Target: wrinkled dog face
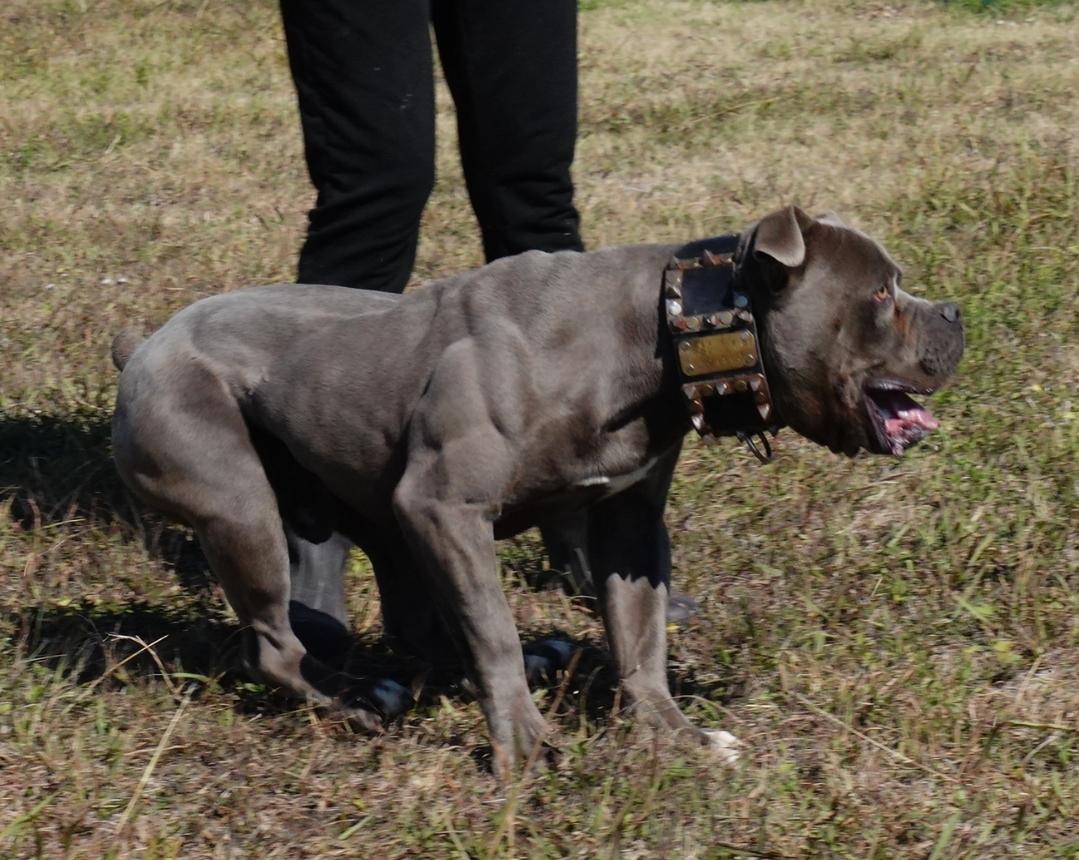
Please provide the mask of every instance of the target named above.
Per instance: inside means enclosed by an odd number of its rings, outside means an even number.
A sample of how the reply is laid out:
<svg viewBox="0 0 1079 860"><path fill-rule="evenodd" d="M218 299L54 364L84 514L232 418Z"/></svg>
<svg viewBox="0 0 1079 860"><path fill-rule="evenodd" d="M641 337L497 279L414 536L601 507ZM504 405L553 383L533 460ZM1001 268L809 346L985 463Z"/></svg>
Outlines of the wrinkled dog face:
<svg viewBox="0 0 1079 860"><path fill-rule="evenodd" d="M909 395L930 395L952 375L964 350L964 335L958 307L950 302L933 303L906 293L902 288L902 271L878 242L828 216L815 220L794 206L768 216L758 224L745 262L757 306L762 313L765 363L779 416L797 432L835 451L853 456L860 448L875 453L899 455L938 426L932 414Z"/></svg>

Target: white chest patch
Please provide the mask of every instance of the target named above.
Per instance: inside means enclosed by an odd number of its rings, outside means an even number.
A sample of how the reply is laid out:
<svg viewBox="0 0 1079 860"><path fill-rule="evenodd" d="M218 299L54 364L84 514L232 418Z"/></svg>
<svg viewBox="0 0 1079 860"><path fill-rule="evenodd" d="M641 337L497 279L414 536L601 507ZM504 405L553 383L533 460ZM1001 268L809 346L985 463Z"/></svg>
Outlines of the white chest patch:
<svg viewBox="0 0 1079 860"><path fill-rule="evenodd" d="M643 479L653 468L658 458L652 458L631 472L612 476L601 475L589 477L576 482L576 486L581 488L594 487L603 487L606 491L604 495L609 496L620 492Z"/></svg>

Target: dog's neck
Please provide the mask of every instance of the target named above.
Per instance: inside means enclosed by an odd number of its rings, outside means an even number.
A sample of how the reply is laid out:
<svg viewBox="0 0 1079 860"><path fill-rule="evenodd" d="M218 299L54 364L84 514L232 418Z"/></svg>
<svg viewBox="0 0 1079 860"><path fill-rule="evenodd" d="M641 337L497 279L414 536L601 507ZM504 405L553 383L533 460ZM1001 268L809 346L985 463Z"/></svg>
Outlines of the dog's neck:
<svg viewBox="0 0 1079 860"><path fill-rule="evenodd" d="M760 335L749 290L739 277L738 254L745 251L744 237L734 234L693 242L678 250L664 271L662 301L668 335L671 341L678 380L694 429L709 442L726 435L738 436L763 463L772 458L765 432L775 433L779 426L764 365ZM761 441L760 448L753 440L754 435Z"/></svg>

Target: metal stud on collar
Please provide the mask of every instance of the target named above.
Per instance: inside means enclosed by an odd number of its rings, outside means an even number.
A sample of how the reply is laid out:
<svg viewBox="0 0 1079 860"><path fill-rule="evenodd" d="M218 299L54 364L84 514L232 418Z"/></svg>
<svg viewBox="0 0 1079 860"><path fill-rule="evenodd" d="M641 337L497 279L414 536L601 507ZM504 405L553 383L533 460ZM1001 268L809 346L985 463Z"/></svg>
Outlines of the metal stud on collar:
<svg viewBox="0 0 1079 860"><path fill-rule="evenodd" d="M734 250L737 244L736 236L726 236L687 246L673 257L664 272L662 295L665 314L683 394L693 428L709 443L724 435L735 435L763 464L772 461L772 449L763 432L777 430L776 418L764 369L758 332L750 297L738 281Z"/></svg>

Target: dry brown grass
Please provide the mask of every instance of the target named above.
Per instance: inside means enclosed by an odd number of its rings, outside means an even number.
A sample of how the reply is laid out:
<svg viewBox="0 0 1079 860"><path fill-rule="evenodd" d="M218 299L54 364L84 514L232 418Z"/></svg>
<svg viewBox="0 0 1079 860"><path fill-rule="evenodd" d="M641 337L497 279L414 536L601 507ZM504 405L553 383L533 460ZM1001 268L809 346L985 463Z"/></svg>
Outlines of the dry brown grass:
<svg viewBox="0 0 1079 860"><path fill-rule="evenodd" d="M534 537L506 544L502 557L515 614L527 633L561 630L588 647L556 717L565 751L561 766L506 796L483 770L480 713L461 693L433 696L384 738L364 739L247 681L237 670L237 630L188 535L133 508L108 463L107 425L116 378L106 356L112 332L135 319L155 324L201 295L291 276L309 195L275 4L86 0L12 0L0 12L0 342L5 356L0 397L0 857L505 856L1079 857L1079 541L1076 534L1079 350L1077 200L1079 25L1072 6L1024 4L999 18L923 3L592 1L581 15L582 123L576 176L587 241L597 245L726 233L788 199L837 210L887 243L925 294L962 301L971 344L957 386L935 399L946 429L903 461L842 461L784 433L776 466L761 470L732 445L689 446L671 500L677 582L703 599L701 618L672 637L672 678L693 718L737 732L754 752L733 772L655 744L614 715L599 627L578 605L515 583L539 563ZM440 93L440 180L426 216L417 280L476 265L480 248L455 161L451 106ZM350 600L362 644L379 661L377 602L362 558L356 559Z"/></svg>

